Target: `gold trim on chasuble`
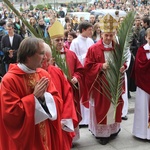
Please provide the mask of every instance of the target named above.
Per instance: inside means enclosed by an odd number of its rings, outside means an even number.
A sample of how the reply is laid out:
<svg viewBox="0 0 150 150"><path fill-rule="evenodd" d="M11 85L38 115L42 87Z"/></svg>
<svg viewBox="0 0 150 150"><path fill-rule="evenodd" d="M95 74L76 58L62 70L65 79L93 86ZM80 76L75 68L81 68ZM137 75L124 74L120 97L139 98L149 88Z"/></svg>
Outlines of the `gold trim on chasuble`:
<svg viewBox="0 0 150 150"><path fill-rule="evenodd" d="M34 89L34 88L36 84L39 80L40 78L38 74L39 73L33 73L31 74L25 74L24 76L24 80L26 87L26 93L29 94L33 93ZM49 150L48 146L48 142L46 130L46 121L44 121L38 124L40 132L42 142L44 146L44 148L45 150Z"/></svg>

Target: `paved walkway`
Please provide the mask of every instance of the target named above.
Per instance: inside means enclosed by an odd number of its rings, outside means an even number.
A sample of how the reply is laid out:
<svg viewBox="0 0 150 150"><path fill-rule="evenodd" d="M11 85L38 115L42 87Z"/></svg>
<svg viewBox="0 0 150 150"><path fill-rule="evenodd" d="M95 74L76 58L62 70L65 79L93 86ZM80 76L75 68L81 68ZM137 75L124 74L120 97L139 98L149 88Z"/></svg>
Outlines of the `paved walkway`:
<svg viewBox="0 0 150 150"><path fill-rule="evenodd" d="M107 145L101 145L98 140L95 139L93 135L92 135L90 131L88 131L88 128L81 128L80 131L80 138L75 144L74 142L74 147L70 150L149 150L150 148L150 141L145 140L141 140L136 138L132 136L132 130L134 114L134 109L135 93L131 93L132 98L130 99L129 100L129 107L128 120L126 121L122 121L121 126L121 131L118 136L114 139L110 141L109 142Z"/></svg>

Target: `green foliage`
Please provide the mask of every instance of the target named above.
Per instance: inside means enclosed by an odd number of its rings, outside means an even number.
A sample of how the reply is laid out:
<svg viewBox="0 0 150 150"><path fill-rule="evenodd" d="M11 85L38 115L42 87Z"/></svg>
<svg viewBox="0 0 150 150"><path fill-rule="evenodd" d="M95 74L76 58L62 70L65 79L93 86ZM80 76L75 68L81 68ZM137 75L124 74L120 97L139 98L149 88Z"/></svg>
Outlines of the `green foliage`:
<svg viewBox="0 0 150 150"><path fill-rule="evenodd" d="M52 9L52 7L50 3L48 3L46 4L48 9Z"/></svg>
<svg viewBox="0 0 150 150"><path fill-rule="evenodd" d="M55 61L59 68L61 68L66 76L67 76L68 80L71 80L71 76L69 75L69 71L67 66L65 58L63 59L61 56L60 52L56 50L56 48L52 46L51 48L52 50L52 54L55 59Z"/></svg>
<svg viewBox="0 0 150 150"><path fill-rule="evenodd" d="M33 10L34 8L34 6L32 5L30 5L29 10Z"/></svg>
<svg viewBox="0 0 150 150"><path fill-rule="evenodd" d="M21 12L25 11L24 10L21 6L19 10L21 11L19 12Z"/></svg>
<svg viewBox="0 0 150 150"><path fill-rule="evenodd" d="M45 5L39 4L35 7L38 9L42 11L43 9L44 11Z"/></svg>
<svg viewBox="0 0 150 150"><path fill-rule="evenodd" d="M38 4L36 7L36 9L38 9L42 11L44 10L51 9L52 9L52 7L50 3L46 3L48 4L45 4L41 5L43 4Z"/></svg>

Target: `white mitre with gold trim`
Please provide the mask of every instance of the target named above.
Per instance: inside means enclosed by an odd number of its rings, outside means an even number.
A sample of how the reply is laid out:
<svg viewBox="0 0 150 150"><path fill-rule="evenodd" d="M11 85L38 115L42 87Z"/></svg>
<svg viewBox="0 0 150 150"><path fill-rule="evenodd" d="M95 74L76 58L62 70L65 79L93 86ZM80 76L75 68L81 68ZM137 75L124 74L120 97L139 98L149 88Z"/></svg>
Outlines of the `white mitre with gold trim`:
<svg viewBox="0 0 150 150"><path fill-rule="evenodd" d="M117 20L116 20L109 14L105 15L100 21L100 28L102 32L116 32L117 27L118 29L118 24Z"/></svg>

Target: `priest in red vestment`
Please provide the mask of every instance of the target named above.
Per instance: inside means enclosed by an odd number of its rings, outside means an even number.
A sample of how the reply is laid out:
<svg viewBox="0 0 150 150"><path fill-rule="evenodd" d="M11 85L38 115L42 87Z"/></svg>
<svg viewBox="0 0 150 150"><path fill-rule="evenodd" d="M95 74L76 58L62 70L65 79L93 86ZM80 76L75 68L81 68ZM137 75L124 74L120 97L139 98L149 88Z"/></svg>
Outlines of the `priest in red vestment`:
<svg viewBox="0 0 150 150"><path fill-rule="evenodd" d="M63 101L55 88L50 75L44 70L40 68L45 55L44 48L43 40L36 38L31 38L31 37L23 40L19 47L18 54L18 64L11 64L8 71L2 80L1 84L0 107L0 149L3 150L62 150L63 148L62 142L61 117Z"/></svg>
<svg viewBox="0 0 150 150"><path fill-rule="evenodd" d="M61 121L62 125L63 146L63 150L70 150L72 146L72 142L74 135L75 137L74 128L76 128L78 124L78 122L77 116L76 112L73 99L73 94L72 89L66 78L60 68L57 67L52 65L51 62L52 56L50 47L48 44L44 43L45 51L45 59L43 62L42 68L48 71L48 72L51 76L53 82L56 88L63 100L63 106L62 117Z"/></svg>
<svg viewBox="0 0 150 150"><path fill-rule="evenodd" d="M86 85L85 87L86 91L82 102L87 108L89 103L90 114L90 118L89 129L96 138L100 139L100 144L104 145L108 143L110 137L114 135L117 135L120 130L120 126L122 111L122 105L123 103L121 98L120 98L118 107L117 108L116 117L113 116L114 112L115 111L112 103L111 102L104 93L103 89L104 85L100 80L101 78L107 85L107 82L104 78L104 73L109 67L107 61L107 60L109 56L114 49L114 41L113 41L117 25L116 21L111 15L107 14L107 15L102 18L104 19L101 19L100 26L102 33L102 39L95 44L91 46L88 50L85 60L85 65L84 63L85 71L85 81ZM124 66L123 66L120 71L124 72L125 68Z"/></svg>
<svg viewBox="0 0 150 150"><path fill-rule="evenodd" d="M64 29L60 22L59 21L55 21L55 22L48 31L52 40L52 43L53 45L60 54L62 59L64 59L67 67L68 67L69 72L68 73L72 79L68 80L72 88L73 92L74 101L77 114L78 120L78 122L80 122L82 118L81 119L80 104L80 100L82 96L84 87L83 86L83 81L84 71L83 67L77 57L75 53L69 50L64 47ZM79 131L76 127L75 131L76 133L76 138L75 136L74 140L79 139ZM55 62L56 64L57 66L57 62Z"/></svg>

